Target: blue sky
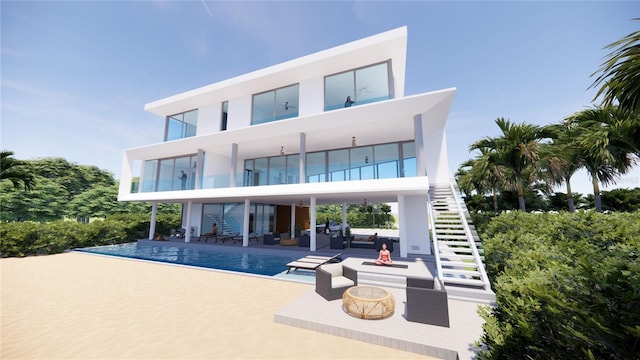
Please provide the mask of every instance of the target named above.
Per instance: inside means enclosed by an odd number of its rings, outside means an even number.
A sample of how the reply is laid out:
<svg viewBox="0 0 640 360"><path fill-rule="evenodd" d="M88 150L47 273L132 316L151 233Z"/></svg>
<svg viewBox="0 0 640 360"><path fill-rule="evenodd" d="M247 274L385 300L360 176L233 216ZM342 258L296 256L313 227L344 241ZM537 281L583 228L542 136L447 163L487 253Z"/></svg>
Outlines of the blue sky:
<svg viewBox="0 0 640 360"><path fill-rule="evenodd" d="M16 158L62 157L81 165L95 165L119 176L123 149L162 142L164 119L145 112L143 104L402 26L408 27L406 96L456 86L457 90L447 125L450 167L453 174L462 162L474 156L467 151L468 145L485 136L499 135L494 120L499 117L540 125L559 122L566 116L591 106L595 90L589 89L595 72L608 52L603 47L638 29L639 2L566 2L356 1L291 2L147 1L4 1L0 2L1 24L1 148L14 151ZM640 166L618 181L617 187L640 187ZM571 180L575 192L593 193L587 176L580 172Z"/></svg>

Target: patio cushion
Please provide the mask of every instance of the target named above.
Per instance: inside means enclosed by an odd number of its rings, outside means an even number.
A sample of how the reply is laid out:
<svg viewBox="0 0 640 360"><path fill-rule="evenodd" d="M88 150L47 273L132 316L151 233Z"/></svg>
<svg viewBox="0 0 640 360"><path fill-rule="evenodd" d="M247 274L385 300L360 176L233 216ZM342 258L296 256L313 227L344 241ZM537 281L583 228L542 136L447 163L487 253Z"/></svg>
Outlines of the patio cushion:
<svg viewBox="0 0 640 360"><path fill-rule="evenodd" d="M355 285L353 280L350 279L342 276L338 276L336 277L332 277L332 282L331 287L334 288L346 287L350 287Z"/></svg>
<svg viewBox="0 0 640 360"><path fill-rule="evenodd" d="M338 263L334 264L326 264L322 266L322 269L330 273L332 277L333 278L338 277L343 275L343 273L342 264ZM331 280L334 281L336 280Z"/></svg>

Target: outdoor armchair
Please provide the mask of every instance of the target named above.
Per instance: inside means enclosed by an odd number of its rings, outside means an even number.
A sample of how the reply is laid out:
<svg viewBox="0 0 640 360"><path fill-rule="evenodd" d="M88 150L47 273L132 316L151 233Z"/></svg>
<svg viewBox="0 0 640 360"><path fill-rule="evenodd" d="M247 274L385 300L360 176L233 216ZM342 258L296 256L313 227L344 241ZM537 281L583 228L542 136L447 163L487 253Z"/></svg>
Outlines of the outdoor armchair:
<svg viewBox="0 0 640 360"><path fill-rule="evenodd" d="M342 298L342 296L345 290L353 286L357 286L357 271L340 263L336 263L334 264L324 264L316 269L316 286L315 291L320 295L327 300L334 300Z"/></svg>
<svg viewBox="0 0 640 360"><path fill-rule="evenodd" d="M446 327L449 327L449 317L447 293L443 282L439 279L406 277L406 319L409 321L422 323Z"/></svg>

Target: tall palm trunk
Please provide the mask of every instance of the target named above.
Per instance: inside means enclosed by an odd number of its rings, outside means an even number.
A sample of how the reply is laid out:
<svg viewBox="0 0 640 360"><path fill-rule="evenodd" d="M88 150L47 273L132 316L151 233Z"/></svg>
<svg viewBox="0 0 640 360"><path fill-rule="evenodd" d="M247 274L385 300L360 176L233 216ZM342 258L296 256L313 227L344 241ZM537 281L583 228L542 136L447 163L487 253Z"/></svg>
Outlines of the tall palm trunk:
<svg viewBox="0 0 640 360"><path fill-rule="evenodd" d="M523 191L523 187L520 181L517 181L516 185L518 198L519 206L519 207L521 211L526 212L524 195Z"/></svg>
<svg viewBox="0 0 640 360"><path fill-rule="evenodd" d="M597 175L594 171L591 174L593 187L594 191L594 198L595 208L597 212L602 212L602 206L600 192L599 187L599 183Z"/></svg>
<svg viewBox="0 0 640 360"><path fill-rule="evenodd" d="M567 197L568 207L570 212L573 213L575 212L575 208L574 201L571 188L570 181L570 177L566 177L565 180L565 181L567 185Z"/></svg>
<svg viewBox="0 0 640 360"><path fill-rule="evenodd" d="M498 213L498 203L496 189L494 188L492 189L493 193L493 200L494 212L497 213Z"/></svg>

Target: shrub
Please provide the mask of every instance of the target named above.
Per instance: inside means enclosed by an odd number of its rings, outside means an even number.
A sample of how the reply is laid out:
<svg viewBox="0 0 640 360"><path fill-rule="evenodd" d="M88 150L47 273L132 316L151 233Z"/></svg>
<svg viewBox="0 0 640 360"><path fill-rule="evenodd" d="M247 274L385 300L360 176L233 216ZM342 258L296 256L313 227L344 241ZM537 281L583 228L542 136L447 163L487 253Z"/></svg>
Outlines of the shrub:
<svg viewBox="0 0 640 360"><path fill-rule="evenodd" d="M516 358L527 359L587 358L608 359L625 359L636 358L640 348L640 213L599 214L594 212L549 214L527 214L516 212L495 217L483 233L487 267L496 293L496 307L483 309L479 312L485 320L484 331L480 344L484 350L479 353L479 358L490 359Z"/></svg>
<svg viewBox="0 0 640 360"><path fill-rule="evenodd" d="M114 244L134 241L148 236L150 220L148 214L124 214L110 216L103 220L95 220L88 224L62 220L45 223L31 222L0 222L0 253L2 257L21 257L33 255L52 254L75 248ZM180 227L180 215L170 215L162 214L157 216L156 225L157 230L168 235L169 229Z"/></svg>

